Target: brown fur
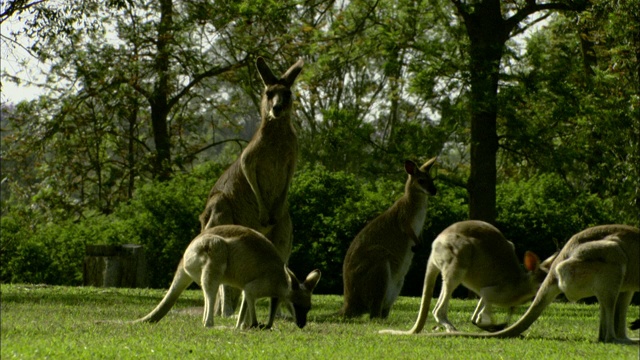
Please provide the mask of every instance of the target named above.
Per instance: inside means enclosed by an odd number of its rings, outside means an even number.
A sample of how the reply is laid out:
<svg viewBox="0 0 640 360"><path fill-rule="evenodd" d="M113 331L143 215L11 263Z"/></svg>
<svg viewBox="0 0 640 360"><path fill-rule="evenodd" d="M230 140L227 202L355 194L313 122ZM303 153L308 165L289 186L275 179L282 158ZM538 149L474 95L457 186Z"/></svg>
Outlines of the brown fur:
<svg viewBox="0 0 640 360"><path fill-rule="evenodd" d="M516 257L513 244L505 238L499 230L490 224L480 221L463 221L451 225L439 234L432 244L432 250L429 258L424 282L422 299L418 317L413 328L406 333L419 333L423 328L427 318L430 303L438 274L442 273L442 289L433 313L436 321L448 331L456 330L447 318L448 304L453 292L458 285L462 284L480 296L480 300L471 319L474 324L486 330L494 330L505 325L493 323L491 305L497 305L511 308L533 298L545 274L540 268L540 261L532 251L525 254L525 266L529 272L523 271ZM385 330L381 333L405 333L401 331Z"/></svg>
<svg viewBox="0 0 640 360"><path fill-rule="evenodd" d="M165 296L156 308L147 315L134 322L158 322L165 316L175 303L182 292L194 281L202 287L205 300L203 323L206 327L212 327L215 302L219 284L226 284L243 290L244 298L236 326L238 328L258 326L255 310L255 301L260 298L269 297L273 299L268 322L264 327L270 328L274 321L276 310L281 302L291 306L294 310L297 325L301 328L305 326L308 311L311 307L311 295L320 277L320 272L316 269L308 275L304 283L300 283L293 273L289 271L272 243L261 234L251 229L235 225L222 225L205 230L193 240L187 248L177 270L170 288Z"/></svg>
<svg viewBox="0 0 640 360"><path fill-rule="evenodd" d="M574 301L589 296L596 296L600 306L600 322L598 336L598 341L608 343L638 344L640 340L627 338L626 329L626 313L634 293L640 291L640 229L625 225L602 225L587 229L573 236L553 259L549 272L526 313L515 323L504 330L490 334L456 333L428 334L432 336L454 336L510 338L518 336L530 327L559 294L564 293L568 299Z"/></svg>
<svg viewBox="0 0 640 360"><path fill-rule="evenodd" d="M410 161L405 161L405 169L408 174L404 195L387 210L369 223L356 237L351 244L346 254L343 266L344 290L344 304L340 312L344 316L353 317L368 313L371 318L386 318L403 285L404 279L413 258L413 248L419 244L419 237L425 220L428 194L435 195L436 190L429 172L435 161L435 157L420 167Z"/></svg>
<svg viewBox="0 0 640 360"><path fill-rule="evenodd" d="M257 230L273 242L283 261L287 262L291 253L292 239L292 225L288 208L287 196L297 161L298 151L297 135L291 122L292 102L291 87L302 69L304 61L300 60L290 67L280 79L275 76L262 58L258 58L256 64L258 71L265 86L261 102L261 125L241 155L220 177L211 190L206 207L200 218L202 230L219 225L230 224L242 225ZM233 313L240 293L226 286L223 292L222 310L225 316L229 316Z"/></svg>

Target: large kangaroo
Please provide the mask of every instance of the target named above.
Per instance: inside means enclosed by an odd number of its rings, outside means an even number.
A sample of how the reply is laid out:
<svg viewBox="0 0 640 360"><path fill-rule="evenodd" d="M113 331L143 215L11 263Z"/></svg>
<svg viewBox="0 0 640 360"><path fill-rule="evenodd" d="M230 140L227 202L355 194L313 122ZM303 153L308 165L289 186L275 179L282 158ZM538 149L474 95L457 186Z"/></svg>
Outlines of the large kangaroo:
<svg viewBox="0 0 640 360"><path fill-rule="evenodd" d="M572 302L586 297L595 296L600 304L600 321L598 342L638 344L639 339L629 339L626 333L626 313L634 293L640 290L640 229L624 225L603 225L587 229L573 236L553 259L548 273L528 310L516 323L501 331L489 334L461 333L451 333L429 334L431 336L453 336L509 338L519 336L523 331L527 330L561 292Z"/></svg>
<svg viewBox="0 0 640 360"><path fill-rule="evenodd" d="M261 125L241 155L220 177L210 191L205 210L200 216L202 230L218 225L229 224L243 225L258 231L267 237L274 245L285 263L288 261L291 251L292 239L292 226L288 207L287 196L297 160L298 150L297 135L291 122L292 100L291 87L302 69L304 61L300 60L290 67L281 78L275 76L265 62L260 56L256 62L257 69L265 86L261 101ZM240 292L226 285L221 291L223 316L231 316L236 308Z"/></svg>
<svg viewBox="0 0 640 360"><path fill-rule="evenodd" d="M157 307L147 315L134 322L157 322L165 316L175 303L182 292L194 281L202 287L205 301L203 323L207 327L213 327L214 306L219 285L226 284L243 290L244 298L235 328L258 327L255 309L255 303L258 298L272 297L268 323L263 327L268 328L272 326L278 307L282 301L294 309L297 327L302 328L306 325L307 314L311 307L311 295L321 275L319 270L313 270L301 284L292 272L288 270L278 251L268 239L256 231L242 226L232 225L222 225L205 230L193 240L187 248L177 270L170 288Z"/></svg>
<svg viewBox="0 0 640 360"><path fill-rule="evenodd" d="M368 313L371 318L386 318L402 287L413 257L413 248L420 243L419 237L426 217L428 195L436 195L436 189L429 173L436 159L432 158L420 167L412 161L407 160L404 166L408 175L404 195L387 210L369 223L356 237L351 244L346 254L343 266L344 294L344 304L340 312L344 316L353 317Z"/></svg>
<svg viewBox="0 0 640 360"><path fill-rule="evenodd" d="M533 298L546 273L540 269L540 259L532 252L525 252L524 264L528 272L521 268L516 257L513 244L505 238L497 228L485 222L472 220L455 223L440 233L432 243L432 249L427 265L420 308L417 320L412 329L407 331L384 330L380 333L407 334L418 333L422 330L427 318L437 276L441 273L443 278L441 292L433 312L435 320L449 332L456 330L447 318L448 304L454 289L461 284L479 295L480 299L471 319L474 324L486 330L494 331L503 328L505 324L494 324L492 316L492 304L511 308L509 316L513 307Z"/></svg>

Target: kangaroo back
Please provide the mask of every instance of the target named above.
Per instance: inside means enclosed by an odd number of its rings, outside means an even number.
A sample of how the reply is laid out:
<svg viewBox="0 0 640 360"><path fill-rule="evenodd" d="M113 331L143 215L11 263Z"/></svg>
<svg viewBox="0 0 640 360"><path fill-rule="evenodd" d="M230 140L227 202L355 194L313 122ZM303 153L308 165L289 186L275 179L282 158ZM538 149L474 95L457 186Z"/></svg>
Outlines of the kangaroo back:
<svg viewBox="0 0 640 360"><path fill-rule="evenodd" d="M166 315L184 289L194 281L202 287L205 299L205 308L203 316L203 324L208 327L213 326L213 312L218 286L222 284L229 285L244 290L245 298L237 324L238 328L245 326L253 327L258 325L255 315L255 301L260 298L267 297L275 299L270 313L268 327L272 325L279 302L290 303L295 310L296 322L299 327L304 327L311 304L311 294L320 278L320 270L315 270L308 275L304 282L299 282L293 273L289 271L274 246L266 237L254 230L236 225L223 225L206 230L195 238L187 248L169 290L158 306L146 316L135 322L156 322Z"/></svg>
<svg viewBox="0 0 640 360"><path fill-rule="evenodd" d="M448 303L455 288L462 284L480 296L480 301L472 317L472 322L479 326L489 328L494 327L491 315L491 308L493 304L510 307L517 305L533 297L541 280L534 276L539 268L539 258L529 251L525 256L525 263L529 273L524 272L517 261L512 243L505 239L498 229L487 223L479 221L463 221L452 225L440 233L432 243L432 249L428 260L421 303L417 320L409 332L389 330L384 330L383 333L401 334L406 333L417 333L422 330L426 321L437 275L442 274L442 290L433 314L437 322L451 332L456 330L447 317Z"/></svg>
<svg viewBox="0 0 640 360"><path fill-rule="evenodd" d="M631 344L638 344L638 340L629 339L626 334L626 313L634 292L640 291L640 273L637 259L640 254L640 229L624 225L603 225L587 229L573 236L560 251L544 263L551 262L548 273L527 311L520 319L508 328L491 334L465 333L454 332L448 333L429 334L429 336L453 336L476 337L509 338L518 336L529 328L558 295L566 291L575 300L584 296L596 296L600 305L600 323L598 341Z"/></svg>

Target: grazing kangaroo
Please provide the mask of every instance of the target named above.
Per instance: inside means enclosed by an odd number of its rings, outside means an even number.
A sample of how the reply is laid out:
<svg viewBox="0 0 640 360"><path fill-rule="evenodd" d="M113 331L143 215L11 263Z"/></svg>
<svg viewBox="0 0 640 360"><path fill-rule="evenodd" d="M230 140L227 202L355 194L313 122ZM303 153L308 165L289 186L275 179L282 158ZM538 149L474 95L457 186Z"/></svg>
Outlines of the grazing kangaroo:
<svg viewBox="0 0 640 360"><path fill-rule="evenodd" d="M405 276L409 269L413 256L414 247L420 244L419 238L426 216L428 194L435 195L437 190L429 173L437 158L432 158L420 167L412 161L406 160L404 166L409 178L406 182L404 195L393 204L390 208L366 225L355 238L348 249L343 266L344 290L344 304L339 313L347 317L353 317L368 313L371 318L386 318L403 285Z"/></svg>
<svg viewBox="0 0 640 360"><path fill-rule="evenodd" d="M634 293L640 290L640 229L624 225L602 225L587 229L573 236L554 257L549 272L526 313L516 323L505 329L491 334L461 333L451 333L429 334L431 336L456 336L509 338L519 336L523 331L527 330L561 292L572 302L586 297L595 296L600 304L600 320L598 342L612 343L639 344L639 339L629 339L626 333L626 313Z"/></svg>
<svg viewBox="0 0 640 360"><path fill-rule="evenodd" d="M302 69L304 60L300 60L290 67L281 78L275 76L265 62L260 56L256 62L257 69L265 86L261 100L261 125L241 155L220 177L211 189L204 212L200 216L202 230L218 225L231 224L246 226L262 233L273 243L285 263L289 260L292 243L292 225L288 208L287 196L297 160L298 152L298 142L296 133L291 122L292 100L291 87ZM226 285L221 291L222 312L224 316L231 316L236 308L240 292Z"/></svg>
<svg viewBox="0 0 640 360"><path fill-rule="evenodd" d="M479 295L480 299L471 319L474 324L483 329L490 331L504 328L506 324L493 324L492 305L510 307L509 317L513 307L533 298L546 273L540 269L540 260L534 253L529 251L525 253L524 264L528 272L523 271L517 260L513 244L505 238L499 230L489 223L471 220L455 223L440 233L432 243L432 249L427 265L420 308L417 320L412 329L407 331L384 330L380 333L408 334L421 332L427 319L430 304L438 274L442 273L442 286L439 298L433 312L435 320L448 331L457 331L447 318L448 304L452 294L456 287L461 284Z"/></svg>
<svg viewBox="0 0 640 360"><path fill-rule="evenodd" d="M243 290L244 298L236 325L238 329L245 327L257 327L258 323L256 318L255 303L258 298L268 297L272 298L268 322L264 327L271 328L280 302L291 304L294 310L297 326L302 329L306 324L307 314L311 307L311 295L321 275L319 270L313 270L302 284L287 267L273 244L261 234L246 227L234 225L221 225L204 231L194 239L187 248L177 270L169 290L156 308L147 315L134 322L157 322L163 318L175 303L182 292L194 281L202 287L205 301L203 323L207 327L213 327L214 306L219 285L226 284Z"/></svg>

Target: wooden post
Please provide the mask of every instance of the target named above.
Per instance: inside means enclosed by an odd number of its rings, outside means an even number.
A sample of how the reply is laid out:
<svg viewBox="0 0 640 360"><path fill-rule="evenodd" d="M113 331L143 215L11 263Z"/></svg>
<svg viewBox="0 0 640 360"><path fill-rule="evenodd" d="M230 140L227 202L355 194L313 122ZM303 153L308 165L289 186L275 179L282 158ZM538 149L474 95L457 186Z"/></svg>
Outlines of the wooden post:
<svg viewBox="0 0 640 360"><path fill-rule="evenodd" d="M83 271L83 282L85 286L106 287L126 287L130 288L141 287L148 287L148 281L146 268L146 264L143 245L126 244L124 245L87 245Z"/></svg>

